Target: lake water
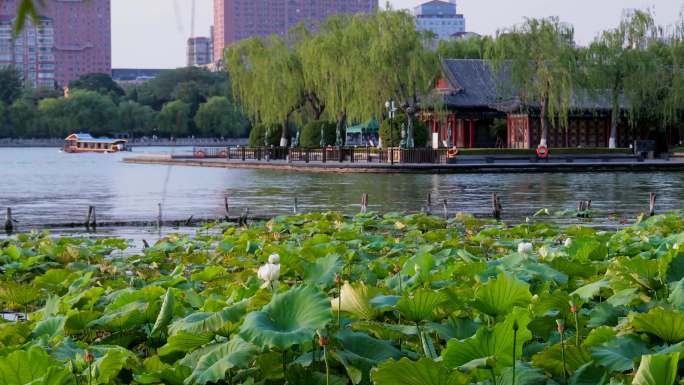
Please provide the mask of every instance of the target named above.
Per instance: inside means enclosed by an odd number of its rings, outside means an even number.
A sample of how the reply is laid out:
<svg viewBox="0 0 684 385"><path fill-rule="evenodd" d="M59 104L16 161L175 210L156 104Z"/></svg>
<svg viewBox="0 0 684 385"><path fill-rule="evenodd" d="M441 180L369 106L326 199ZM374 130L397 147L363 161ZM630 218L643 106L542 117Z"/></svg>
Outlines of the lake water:
<svg viewBox="0 0 684 385"><path fill-rule="evenodd" d="M108 154L67 154L52 148L0 148L0 214L4 223L4 207L12 207L20 231L43 224L83 222L89 205L96 205L98 221L156 220L157 204L162 202L165 219L218 218L224 215L224 196L228 196L233 215L238 215L247 207L251 214L262 216L291 213L294 197L298 197L300 211L336 210L351 214L358 211L362 193L368 192L371 210L386 211L420 211L425 204L427 194L431 193L436 212L442 213L441 201L447 199L449 212L465 211L479 215L489 215L491 194L495 192L501 196L505 218L517 220L531 215L541 207L552 211L576 208L577 201L591 199L603 221L612 213L630 218L647 208L648 191L658 193L657 210L681 208L684 200L684 172L618 173L478 174L427 175L423 174L330 174L296 173L262 170L228 169L154 165L125 164L120 160L131 153ZM133 152L187 152L190 148L136 148ZM120 231L124 237L136 232L129 229Z"/></svg>

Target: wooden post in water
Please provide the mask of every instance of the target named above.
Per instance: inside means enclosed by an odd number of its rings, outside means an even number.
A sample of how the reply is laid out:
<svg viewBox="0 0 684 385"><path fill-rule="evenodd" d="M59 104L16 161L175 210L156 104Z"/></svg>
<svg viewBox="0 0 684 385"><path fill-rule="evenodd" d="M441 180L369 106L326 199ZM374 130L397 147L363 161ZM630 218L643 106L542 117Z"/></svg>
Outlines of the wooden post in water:
<svg viewBox="0 0 684 385"><path fill-rule="evenodd" d="M448 212L447 201L445 198L443 201L443 211L444 219L447 220L448 218Z"/></svg>
<svg viewBox="0 0 684 385"><path fill-rule="evenodd" d="M499 197L498 197L496 193L492 193L492 213L494 218L498 220L501 218L502 208L501 202Z"/></svg>
<svg viewBox="0 0 684 385"><path fill-rule="evenodd" d="M224 203L225 215L226 219L229 218L229 210L228 195L224 196Z"/></svg>
<svg viewBox="0 0 684 385"><path fill-rule="evenodd" d="M97 227L96 206L91 206L92 210L91 225L91 227L95 230Z"/></svg>
<svg viewBox="0 0 684 385"><path fill-rule="evenodd" d="M361 208L360 212L363 214L367 213L368 209L368 195L367 193L363 193L362 195Z"/></svg>
<svg viewBox="0 0 684 385"><path fill-rule="evenodd" d="M431 193L429 192L427 193L426 204L426 212L429 216L431 213L431 208L432 204L431 197Z"/></svg>
<svg viewBox="0 0 684 385"><path fill-rule="evenodd" d="M158 229L161 229L162 225L162 204L160 203L158 203L158 212L157 225Z"/></svg>
<svg viewBox="0 0 684 385"><path fill-rule="evenodd" d="M297 215L298 213L298 199L297 195L294 196L294 200L293 211L294 215Z"/></svg>
<svg viewBox="0 0 684 385"><path fill-rule="evenodd" d="M4 227L7 234L9 234L13 232L13 225L12 212L11 208L8 207L6 210L6 218L5 225Z"/></svg>
<svg viewBox="0 0 684 385"><path fill-rule="evenodd" d="M656 194L652 192L650 192L649 195L649 216L654 216L655 214L655 208L656 198Z"/></svg>
<svg viewBox="0 0 684 385"><path fill-rule="evenodd" d="M85 222L85 226L86 230L90 231L90 226L93 210L93 206L89 206Z"/></svg>

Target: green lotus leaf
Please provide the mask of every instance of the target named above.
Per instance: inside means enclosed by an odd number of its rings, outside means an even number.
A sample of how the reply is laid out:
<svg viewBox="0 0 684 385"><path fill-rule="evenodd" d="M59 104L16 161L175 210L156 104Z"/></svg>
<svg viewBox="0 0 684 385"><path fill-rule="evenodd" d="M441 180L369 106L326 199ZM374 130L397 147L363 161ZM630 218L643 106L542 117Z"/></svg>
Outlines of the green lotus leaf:
<svg viewBox="0 0 684 385"><path fill-rule="evenodd" d="M592 355L595 359L597 363L613 371L622 372L635 368L635 362L644 354L648 353L649 351L645 343L635 336L625 336L627 337L616 338L609 341L600 346L591 349Z"/></svg>
<svg viewBox="0 0 684 385"><path fill-rule="evenodd" d="M680 352L673 353L648 355L642 356L640 365L632 383L634 385L672 385L675 381L677 374L678 364L680 357Z"/></svg>
<svg viewBox="0 0 684 385"><path fill-rule="evenodd" d="M610 287L609 281L605 280L600 280L587 284L577 289L569 295L572 296L577 296L585 301L590 301L594 296L598 295L601 289Z"/></svg>
<svg viewBox="0 0 684 385"><path fill-rule="evenodd" d="M376 339L365 334L342 330L336 335L342 346L342 348L330 354L344 365L353 383L357 384L363 381L366 383L370 381L369 374L371 368L381 363L390 359L398 359L402 356L401 352L390 343L386 341ZM359 374L352 374L355 370Z"/></svg>
<svg viewBox="0 0 684 385"><path fill-rule="evenodd" d="M91 322L99 318L101 315L100 313L92 311L76 311L70 313L67 317L64 327L66 334L74 334L79 333L85 330Z"/></svg>
<svg viewBox="0 0 684 385"><path fill-rule="evenodd" d="M630 314L630 321L635 330L639 332L645 332L656 336L668 343L676 343L684 340L684 313L674 310L665 309L661 307L651 309L648 313L634 313Z"/></svg>
<svg viewBox="0 0 684 385"><path fill-rule="evenodd" d="M174 296L172 291L169 287L167 290L160 310L154 325L149 335L154 335L160 332L164 331L171 321L173 317L174 302Z"/></svg>
<svg viewBox="0 0 684 385"><path fill-rule="evenodd" d="M158 349L158 354L161 356L167 356L177 352L189 352L209 343L214 339L214 335L211 333L194 334L182 332L169 337L166 344Z"/></svg>
<svg viewBox="0 0 684 385"><path fill-rule="evenodd" d="M431 323L428 325L431 329L437 332L440 338L447 340L454 338L459 339L465 339L474 335L478 331L479 324L470 319L464 318L455 318L451 317L441 324Z"/></svg>
<svg viewBox="0 0 684 385"><path fill-rule="evenodd" d="M62 366L63 367L50 367L47 371L44 376L29 383L24 385L78 385L73 374L67 368Z"/></svg>
<svg viewBox="0 0 684 385"><path fill-rule="evenodd" d="M105 329L125 329L141 325L149 321L153 315L148 314L150 307L148 302L136 301L123 306L113 311L107 312L97 319L90 322L87 326Z"/></svg>
<svg viewBox="0 0 684 385"><path fill-rule="evenodd" d="M575 372L571 377L569 381L570 385L604 385L608 382L609 374L606 369L593 363L587 363L580 367Z"/></svg>
<svg viewBox="0 0 684 385"><path fill-rule="evenodd" d="M417 361L411 361L405 357L398 361L390 360L385 362L372 371L371 377L375 385L462 385L467 383L468 376L448 369L441 363L428 358L423 358Z"/></svg>
<svg viewBox="0 0 684 385"><path fill-rule="evenodd" d="M328 254L326 256L319 258L313 263L308 263L304 260L304 279L307 284L325 287L326 288L331 286L334 280L336 274L340 272L344 266L344 264L338 254Z"/></svg>
<svg viewBox="0 0 684 385"><path fill-rule="evenodd" d="M217 382L225 379L228 372L233 368L246 368L254 358L257 352L257 348L251 344L237 337L226 343L221 344L209 353L201 357L198 362L191 375L185 380L185 384L192 384L196 383L202 385L211 382Z"/></svg>
<svg viewBox="0 0 684 385"><path fill-rule="evenodd" d="M615 338L617 333L612 327L606 326L601 326L591 330L583 342L583 346L588 347L588 348L601 345Z"/></svg>
<svg viewBox="0 0 684 385"><path fill-rule="evenodd" d="M10 282L0 283L0 302L5 302L11 306L13 305L22 309L27 305L32 303L39 299L41 295L41 291L37 288L30 285L27 285Z"/></svg>
<svg viewBox="0 0 684 385"><path fill-rule="evenodd" d="M32 329L30 324L25 322L11 323L0 323L0 346L8 347L23 344L32 333ZM0 352L2 351L0 347Z"/></svg>
<svg viewBox="0 0 684 385"><path fill-rule="evenodd" d="M323 329L331 321L331 308L330 301L326 295L314 286L299 286L274 296L270 303L265 306L262 310L249 313L246 317L241 328L240 333L244 339L262 347L285 349L294 345L310 341L318 329Z"/></svg>
<svg viewBox="0 0 684 385"><path fill-rule="evenodd" d="M376 296L379 290L365 285L364 283L352 284L345 282L341 289L341 302L339 297L331 300L332 311L336 312L338 309L359 319L366 320L371 320L381 313L370 303L371 298Z"/></svg>
<svg viewBox="0 0 684 385"><path fill-rule="evenodd" d="M557 378L563 378L563 374L564 362L562 345L559 343L551 346L536 354L531 358L534 366L545 370L552 374ZM565 342L565 368L568 374L573 373L585 364L591 361L591 354L585 349Z"/></svg>
<svg viewBox="0 0 684 385"><path fill-rule="evenodd" d="M406 319L413 322L434 321L436 317L436 310L447 301L447 297L443 293L423 288L415 290L411 295L407 294L402 297L397 303L396 307Z"/></svg>
<svg viewBox="0 0 684 385"><path fill-rule="evenodd" d="M94 384L107 384L117 377L120 372L125 368L129 368L133 366L137 363L137 356L132 352L118 346L114 347L97 347L101 350L96 351L96 358L91 368L94 382ZM88 377L88 369L86 369L83 375ZM98 358L98 353L103 353L103 355Z"/></svg>
<svg viewBox="0 0 684 385"><path fill-rule="evenodd" d="M168 330L170 335L177 334L181 332L194 333L219 332L230 324L238 323L247 311L248 301L242 301L217 312L198 312L192 313L186 317L175 321L169 326Z"/></svg>
<svg viewBox="0 0 684 385"><path fill-rule="evenodd" d="M530 303L532 297L529 289L529 285L510 276L502 272L496 279L491 279L482 287L476 292L475 299L473 306L484 313L494 316L503 315L509 313L512 308L516 306L525 306Z"/></svg>
<svg viewBox="0 0 684 385"><path fill-rule="evenodd" d="M513 367L508 367L503 370L497 380L497 385L543 385L547 384L547 379L543 372L537 368L533 368L523 363L517 362L516 364L515 377L515 381L513 381Z"/></svg>
<svg viewBox="0 0 684 385"><path fill-rule="evenodd" d="M496 358L493 356L484 357L475 359L464 364L458 367L458 370L465 373L472 373L480 369L491 370L495 368L496 364Z"/></svg>
<svg viewBox="0 0 684 385"><path fill-rule="evenodd" d="M684 279L679 280L670 284L670 294L668 298L668 302L678 309L684 311Z"/></svg>
<svg viewBox="0 0 684 385"><path fill-rule="evenodd" d="M456 368L476 359L492 356L496 358L498 368L512 366L514 361L512 354L515 334L513 329L514 323L518 322L518 328L516 344L516 356L521 358L523 344L532 339L532 334L527 327L531 320L527 310L519 308L514 308L504 321L496 324L492 329L485 326L480 327L474 336L464 340L450 340L442 354L442 358L445 365L450 368Z"/></svg>
<svg viewBox="0 0 684 385"><path fill-rule="evenodd" d="M51 357L40 347L32 347L27 351L17 350L4 357L0 357L0 385L23 385L42 378L51 367L64 368L63 364Z"/></svg>
<svg viewBox="0 0 684 385"><path fill-rule="evenodd" d="M39 337L45 335L49 338L52 338L63 333L66 317L62 316L55 317L50 317L41 321L37 323L33 331L32 336L34 338Z"/></svg>

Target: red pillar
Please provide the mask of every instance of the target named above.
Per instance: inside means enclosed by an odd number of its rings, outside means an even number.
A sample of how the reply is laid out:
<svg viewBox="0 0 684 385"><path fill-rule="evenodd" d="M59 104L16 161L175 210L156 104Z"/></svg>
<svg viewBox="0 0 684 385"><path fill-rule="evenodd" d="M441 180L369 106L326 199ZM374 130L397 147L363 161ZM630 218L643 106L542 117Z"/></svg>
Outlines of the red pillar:
<svg viewBox="0 0 684 385"><path fill-rule="evenodd" d="M474 136L475 120L473 119L470 120L469 133L469 148L473 148L475 143Z"/></svg>

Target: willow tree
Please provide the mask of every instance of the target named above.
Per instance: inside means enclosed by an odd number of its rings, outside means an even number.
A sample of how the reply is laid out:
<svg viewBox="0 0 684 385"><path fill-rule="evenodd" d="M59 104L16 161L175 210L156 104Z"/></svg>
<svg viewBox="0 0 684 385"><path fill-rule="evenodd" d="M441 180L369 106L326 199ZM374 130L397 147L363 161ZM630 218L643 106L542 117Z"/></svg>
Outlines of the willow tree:
<svg viewBox="0 0 684 385"><path fill-rule="evenodd" d="M670 70L670 84L667 96L662 104L662 112L665 124L678 124L681 126L684 122L684 8L682 8L679 21L674 26L668 38L668 49L667 53L669 57L668 66ZM680 139L684 133L680 126Z"/></svg>
<svg viewBox="0 0 684 385"><path fill-rule="evenodd" d="M585 52L585 66L587 70L588 87L595 97L608 96L611 104L612 113L609 148L616 148L617 129L621 116L621 101L622 97L628 104L631 118L636 117L648 95L656 88L654 83L657 79L657 73L659 69L656 58L647 48L648 44L657 34L657 28L652 15L648 12L636 10L629 10L624 12L621 20L617 28L605 31L595 40Z"/></svg>
<svg viewBox="0 0 684 385"><path fill-rule="evenodd" d="M419 108L419 98L429 94L434 88L436 82L441 73L440 61L438 55L428 47L432 38L428 33L416 31L414 18L406 12L387 11L378 13L374 19L375 23L371 27L371 45L368 55L370 71L373 80L368 98L381 106L384 100L397 100L400 107L406 115L408 127L408 144L412 147L414 141L413 134L415 115Z"/></svg>
<svg viewBox="0 0 684 385"><path fill-rule="evenodd" d="M232 80L233 92L253 121L268 125L281 125L281 135L280 146L288 146L288 128L290 116L302 106L303 83L301 62L295 52L286 43L282 38L274 35L267 38L253 38L242 41L230 46L225 52L225 61Z"/></svg>
<svg viewBox="0 0 684 385"><path fill-rule="evenodd" d="M298 47L303 66L305 84L317 95L325 106L327 120L337 121L337 145L341 144L341 133L348 120L364 120L372 116L372 105L368 101L361 103L370 76L366 61L368 46L367 24L372 15L359 14L354 16L346 15L339 15L330 17L319 26L319 32L311 35L309 39L305 39Z"/></svg>
<svg viewBox="0 0 684 385"><path fill-rule="evenodd" d="M543 19L528 19L521 25L497 32L496 38L486 54L487 58L491 60L495 68L502 69L495 72L508 74L513 87L517 89L522 102L528 105L537 103L540 111L541 135L539 146L547 146L547 142L550 119L559 127L567 127L576 80L577 60L574 44L574 29L570 25L561 22L556 18L547 18ZM509 79L499 79L504 81Z"/></svg>
<svg viewBox="0 0 684 385"><path fill-rule="evenodd" d="M383 117L385 100L396 100L409 117L409 134L413 121L413 116L419 96L431 90L439 73L439 62L436 54L427 48L428 36L417 32L412 17L405 12L383 11L374 14L342 15L329 18L320 27L320 31L302 44L299 48L304 70L304 79L317 93L326 107L326 117L337 122L338 134L347 121L364 121L374 117Z"/></svg>

